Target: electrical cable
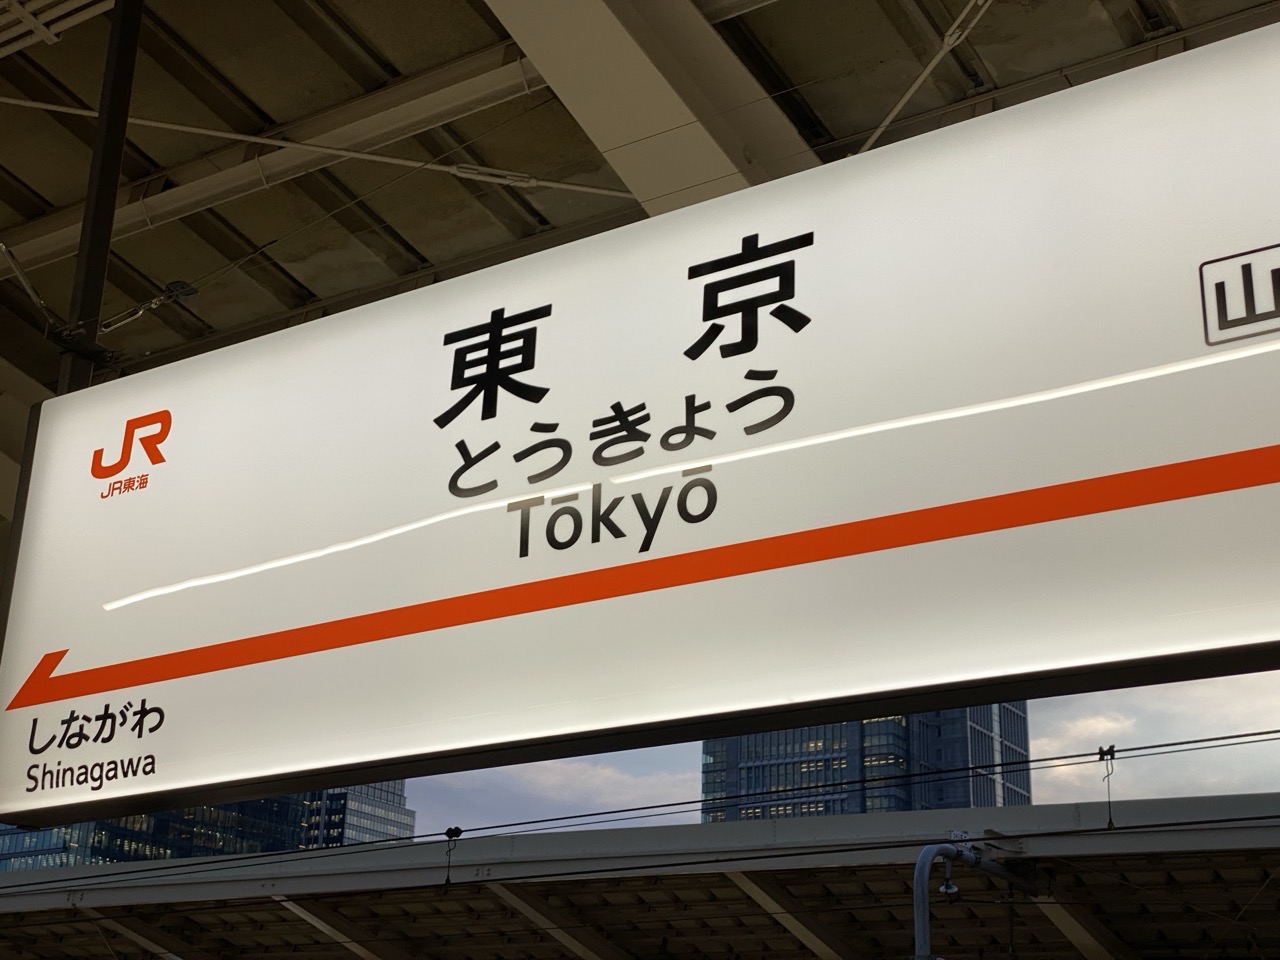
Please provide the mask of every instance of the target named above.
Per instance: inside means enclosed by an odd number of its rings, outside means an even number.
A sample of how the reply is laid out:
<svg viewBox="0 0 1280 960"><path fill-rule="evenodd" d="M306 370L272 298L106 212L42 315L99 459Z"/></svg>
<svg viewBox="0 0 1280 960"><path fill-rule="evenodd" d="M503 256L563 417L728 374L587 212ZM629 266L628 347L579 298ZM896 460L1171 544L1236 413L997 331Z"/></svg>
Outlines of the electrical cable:
<svg viewBox="0 0 1280 960"><path fill-rule="evenodd" d="M793 859L817 854L864 853L917 848L937 838L923 836L905 840L852 844L841 847L821 847L801 848L775 853L749 853L708 857L636 867L645 870L708 866L722 868L712 872L722 872L725 864ZM1197 820L1156 821L1125 825L1112 829L1101 827L1081 827L1000 835L1000 840L1025 840L1111 834L1149 830L1269 822L1280 820L1280 810L1273 814L1209 818ZM459 886L483 886L489 883L522 883L584 877L594 875L617 875L623 872L616 866L589 869L578 868L508 876ZM239 903L248 906L262 903L261 897L219 899L212 906L197 908L188 912L224 911ZM218 864L200 869L184 869L184 875L203 874L236 868L238 864ZM309 899L342 898L342 893L311 896ZM61 888L70 891L97 885L87 884ZM1088 866L1079 865L1080 870L1106 876ZM869 904L866 909L883 909L884 903ZM1139 889L1143 888L1122 877L1121 881ZM65 920L51 919L50 924L65 924ZM444 894L445 889L442 883L433 885ZM830 867L840 867L844 864L834 863ZM173 870L171 861L165 869ZM1051 857L1066 862L1065 858ZM204 865L190 864L194 868Z"/></svg>
<svg viewBox="0 0 1280 960"><path fill-rule="evenodd" d="M444 170L438 162L456 151L471 145L506 124L547 103L559 103L558 99L549 90L546 98L437 156L420 162L405 159L325 147L321 145L278 140L193 127L169 122L130 118L133 123L197 135L215 136L284 148L297 148L340 155L340 159L361 159L411 167L404 173L357 196L337 207L260 246L236 260L207 274L188 286L196 292L275 246L319 224L327 221L348 208L399 182L412 173L438 169L456 176L458 164ZM804 87L853 74L853 69L849 69L814 78L734 106L619 144L618 148L630 146L751 107L785 94L799 91ZM0 104L84 116L97 116L94 110L0 96ZM507 177L491 177L477 166L475 175L467 178L499 183L505 186L521 186L548 185L516 182ZM133 319L154 304L155 300L138 303L118 316ZM613 191L575 183L574 188L623 197L630 195L623 191ZM806 147L802 150L780 155L764 162L775 162L801 156L811 148ZM715 177L680 189L672 193L707 185L723 178ZM114 321L106 332L125 324L113 316ZM665 194L650 199L659 199L672 194ZM469 168L475 165L462 164L461 168ZM385 221L378 226L390 226ZM507 175L511 171L498 171ZM154 180L155 173L147 177Z"/></svg>
<svg viewBox="0 0 1280 960"><path fill-rule="evenodd" d="M219 856L217 865L211 865L208 870L238 869L247 863L270 858L292 858L302 856L317 859L358 854L373 846L400 845L415 841L421 844L438 844L446 842L444 830L423 833L405 837L313 850L296 850ZM513 831L504 834L490 832L520 826L539 827L549 823L663 810L678 807L701 805L703 800L687 800L571 815L468 828L462 834L466 837L497 837L517 835L522 831ZM1280 734L1279 729L1172 742L1170 746L1215 742L1217 746L1206 746L1201 749L1218 749L1272 740L1253 740L1243 739L1268 734ZM86 883L93 884L105 878L117 876L124 882L134 879L146 879L151 872L173 869L170 862L151 867L102 873L86 879ZM1046 764L1032 769L1049 769L1061 766L1073 766L1096 762L1096 752L1060 755L1064 758L1078 758L1064 762L1048 762L1055 758L1039 758L1015 762L1029 765ZM70 882L65 878L59 877L46 880L33 880L25 884L0 885L0 897L12 892L39 887L56 886ZM1124 752L1141 751L1152 751L1165 745L1153 744L1126 748ZM985 764L964 768L955 768L955 772L988 770L992 765ZM192 863L192 871L199 873L207 869ZM1165 754L1144 752L1138 756L1156 756ZM899 779L911 778L912 774L903 774ZM1105 830L1086 830L1083 832L1105 832ZM1118 831L1134 827L1115 827ZM1185 752L1177 748L1169 753ZM1272 819L1266 817L1242 819ZM672 813L684 812L674 809Z"/></svg>
<svg viewBox="0 0 1280 960"><path fill-rule="evenodd" d="M785 795L814 792L812 785L781 789L770 793L751 792L713 800L694 799L496 824L464 830L466 836L512 836L558 828L547 825L582 826L573 822L593 818L596 824L632 819L621 814L646 814L636 820L688 812L687 807L704 808L708 806L731 806L735 800L770 799L785 799ZM1000 764L975 765L942 771L925 771L863 779L851 779L819 786L826 791L844 786L875 785L887 782L921 780L929 783L969 779L963 776L942 778L943 774L971 774L1006 765L1026 765L1030 771L1096 763L1094 752L1088 752ZM447 831L435 831L411 836L315 850L280 851L252 854L231 854L238 864L248 860L295 855L338 855L360 852L366 847L415 841L443 842ZM1280 731L1275 730L1182 741L1170 745L1249 738ZM1267 740L1249 740L1242 743L1221 742L1221 746L1245 745L1250 742L1271 742ZM1127 749L1147 751L1162 745L1146 745ZM1143 753L1137 756L1154 756L1163 754Z"/></svg>
<svg viewBox="0 0 1280 960"><path fill-rule="evenodd" d="M327 211L317 218L300 225L280 236L259 246L244 256L212 271L190 284L198 291L275 246L319 224L327 221L343 211L402 181L428 167L421 165L404 172L354 197L336 208ZM549 93L545 98L502 120L492 126L460 143L452 146L446 151L423 164L435 163L455 152L472 145L512 122L550 103L559 102Z"/></svg>
<svg viewBox="0 0 1280 960"><path fill-rule="evenodd" d="M126 118L127 123L147 127L281 149L292 149L345 159L353 159L421 170L445 173L458 178L515 187L558 189L612 197L632 198L628 191L573 182L542 179L530 174L473 164L441 164L436 161L420 161L388 155L323 145L307 141L296 141L147 119L130 116ZM0 95L0 104L20 107L55 113L96 119L99 113L94 110Z"/></svg>
<svg viewBox="0 0 1280 960"><path fill-rule="evenodd" d="M1025 767L1031 772L1058 766L1072 766L1097 762L1097 750L1086 752L1023 760L1013 760L928 771L907 772L862 778L852 777L824 784L781 787L773 790L753 791L718 798L669 802L665 804L644 806L499 824L469 829L468 834L572 820L638 812L699 804L705 807L733 806L735 801L785 799L789 796L814 794L823 791L837 792L842 788L861 786L874 788L894 783L920 781L927 783L944 782L942 778L952 774L971 774L1008 767ZM1154 750L1165 746L1176 747L1192 744L1206 744L1218 741L1239 740L1280 734L1279 728L1239 734L1117 749L1117 753ZM1130 759L1161 754L1140 753ZM1248 742L1271 742L1276 736L1265 740L1253 740ZM948 781L967 777L948 777ZM770 763L787 762L772 759ZM1081 761L1075 764L1059 761ZM1243 745L1231 743L1223 745Z"/></svg>
<svg viewBox="0 0 1280 960"><path fill-rule="evenodd" d="M672 126L668 129L631 140L619 145L620 148L640 143L691 125L702 123L707 120L721 118L735 111L742 110L787 94L799 92L809 86L854 75L856 69L851 68L844 70L840 70L781 88L754 99L717 112L702 115L696 119ZM1182 30L1167 36L1128 48L1117 54L1106 54L1076 65L1074 69L1100 65L1120 58L1120 54L1127 54L1173 40L1179 37L1194 35L1221 24L1234 22L1252 11L1244 11L1243 13L1220 18L1211 22ZM229 271L260 255L272 246L296 235L305 229L327 220L348 207L365 199L379 190L391 185L387 183L375 188L367 193L356 197L348 203L308 223L293 231L264 244L252 253L232 263L225 269L219 270L203 279L206 283ZM887 129L925 119L941 110L951 109L963 105L969 101L958 102L892 122ZM1065 75L1067 68L1062 68L1042 77L1037 77L995 90L992 95L1004 93L1027 86L1033 86L1047 77ZM821 146L829 152L834 144L864 142L877 131L868 130L841 138L833 142ZM674 191L648 198L648 202L663 199L683 191L709 185L725 177L713 177L696 184L683 186ZM778 155L762 162L773 163L793 158L812 151L813 147L807 147L802 150ZM455 147L428 162L432 163L442 159L459 147ZM189 133L214 133L207 130L192 128ZM30 102L23 102L11 97L18 106L31 106ZM544 102L558 102L553 94ZM146 303L140 303L132 309L146 308ZM465 146L475 141L478 137L470 140L459 146ZM948 49L945 45L947 39L943 37L944 51ZM178 124L169 124L176 128L183 126ZM168 123L163 121L149 121L153 123ZM64 108L68 111L73 111L78 108ZM294 146L307 146L304 144L294 144ZM379 226L388 226L385 222ZM60 113L63 108L58 106Z"/></svg>
<svg viewBox="0 0 1280 960"><path fill-rule="evenodd" d="M1220 737L1208 738L1164 744L1159 744L1125 748L1117 750L1117 754L1124 753L1127 758L1134 759L1143 757L1160 756L1214 749L1222 747L1244 745L1237 742L1212 742L1217 741L1237 740L1243 737L1257 736L1260 734L1239 734ZM268 243L229 268L232 269L260 254L273 245L284 241L320 221L313 221L296 230ZM572 818L547 818L535 821L526 821L509 824L503 824L492 827L473 828L476 832L488 830L494 830L535 823L544 823L550 820L579 819L583 817L603 815L604 814L582 814ZM844 781L846 783L866 784L875 781L893 781L910 780L913 776L926 777L932 777L948 771L937 771L929 774L890 776L879 778L870 778L866 780ZM1010 761L1009 764L1018 764L1030 769L1047 769L1053 766L1067 766L1078 765L1073 763L1066 763L1050 764L1049 766L1032 768L1028 765L1035 763L1047 763L1050 757L1043 760ZM989 764L985 765L974 765L968 768L954 768L953 772L979 772L989 770L996 766L1004 766L1008 764ZM795 793L803 791L811 792L815 789L830 790L840 784L823 784L815 786L790 788L786 793ZM328 218L354 204L360 202L364 197L358 197L342 207L328 213L322 220ZM1068 760L1086 757L1092 758L1094 754L1077 754L1075 755L1065 755L1057 760ZM407 173L367 193L365 197L398 181L409 174ZM679 805L687 806L697 804L701 805L707 802L702 800L680 801ZM661 806L670 806L674 804L664 804L647 807L628 808L632 810L656 809ZM738 795L742 797L765 796L776 796L777 794L764 794L758 793ZM1273 737L1262 740L1247 741L1257 743L1272 742L1280 738ZM333 849L355 852L359 847L332 848ZM438 832L418 835L423 838L438 836ZM669 815L664 813L651 813L648 817ZM552 100L548 99L530 108L530 110ZM728 802L730 798L714 801L718 804ZM647 817L626 817L618 819L643 819ZM282 854L274 853L260 855L278 857ZM482 134L466 143L471 143L485 134ZM620 813L625 811L606 811L603 813ZM1187 749L1162 749L1175 747L1184 747ZM943 782L938 780L927 780L924 782ZM421 167L409 172L415 172L426 167ZM1265 733L1275 733L1280 731L1265 731ZM553 827L544 827L540 829L556 829ZM1080 762L1095 762L1091 759ZM595 822L613 822L607 820ZM1156 752L1139 752L1141 751L1158 751ZM963 779L958 777L949 779Z"/></svg>

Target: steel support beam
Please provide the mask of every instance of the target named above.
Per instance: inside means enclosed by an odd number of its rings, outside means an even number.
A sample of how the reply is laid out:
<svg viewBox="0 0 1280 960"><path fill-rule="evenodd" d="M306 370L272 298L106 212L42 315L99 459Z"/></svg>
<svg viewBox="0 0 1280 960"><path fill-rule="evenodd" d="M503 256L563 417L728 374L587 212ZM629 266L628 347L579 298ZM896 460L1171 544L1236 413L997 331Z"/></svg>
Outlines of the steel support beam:
<svg viewBox="0 0 1280 960"><path fill-rule="evenodd" d="M229 97L220 96L212 68L201 69L203 62L157 19L145 14L139 29L139 44L145 43L148 55L178 71L174 78L214 101L209 106L230 125L233 108ZM0 74L29 96L61 106L83 108L87 104L32 61L24 56L0 61ZM255 248L216 212L203 212L200 219L193 217L186 225L231 261L251 255ZM156 164L146 153L125 138L121 163L122 172L134 181L129 196L142 203L166 184L156 178ZM311 299L314 295L276 263L249 275L287 308ZM55 112L50 116L89 148L95 148L97 119ZM82 230L85 206L50 214L38 223L62 222L65 242ZM32 223L7 232L10 238L20 236ZM235 114L236 121L247 122L243 113ZM118 236L119 212L112 233ZM63 255L76 251L74 241ZM6 276L5 265L0 265L0 276ZM112 202L118 204L121 198L113 193ZM24 262L24 266L34 267L41 264Z"/></svg>
<svg viewBox="0 0 1280 960"><path fill-rule="evenodd" d="M1061 903L1051 896L1032 898L1042 912L1074 946L1085 960L1139 960L1138 953L1122 943L1117 936L1079 906Z"/></svg>
<svg viewBox="0 0 1280 960"><path fill-rule="evenodd" d="M217 960L212 955L197 950L189 945L141 920L128 916L108 917L96 909L83 908L82 912L99 926L112 931L148 951L158 960Z"/></svg>
<svg viewBox="0 0 1280 960"><path fill-rule="evenodd" d="M975 94L959 102L927 110L894 120L883 132L894 134L894 142L1001 108L1024 102L1232 36L1280 22L1280 0L1266 0L1245 10L1160 36L1136 46L1107 53L1042 75ZM864 143L873 132L868 130L841 139L820 149L826 162L851 155L857 145Z"/></svg>
<svg viewBox="0 0 1280 960"><path fill-rule="evenodd" d="M265 290L287 309L313 301L316 295L304 284L266 253L259 250L257 245L223 217L211 210L205 209L189 215L182 220L183 224L209 246L230 262L239 263L239 269Z"/></svg>
<svg viewBox="0 0 1280 960"><path fill-rule="evenodd" d="M125 360L121 365L126 372L134 373L333 314L448 279L636 222L644 218L643 210L633 206L618 212L556 228L476 254L421 269L403 277L314 301L302 307L213 334L201 340ZM5 293L6 285L0 283L0 298Z"/></svg>
<svg viewBox="0 0 1280 960"><path fill-rule="evenodd" d="M504 43L437 68L408 78L281 128L275 134L293 140L356 150L375 149L546 86L512 43ZM117 238L132 235L331 165L336 158L311 152L284 150L246 157L243 145L217 151L166 172L161 180L146 179L130 183L119 192L113 236ZM83 208L74 206L9 231L6 240L25 267L34 268L63 258L74 252Z"/></svg>
<svg viewBox="0 0 1280 960"><path fill-rule="evenodd" d="M1169 8L1160 0L1102 0L1102 7L1114 23L1121 38L1130 45L1135 45L1171 32L1179 28L1178 21Z"/></svg>
<svg viewBox="0 0 1280 960"><path fill-rule="evenodd" d="M369 92L380 89L400 78L400 72L324 0L276 0L277 5L349 76ZM518 191L508 186L463 180L459 184L516 238L528 236L549 225ZM418 133L414 138L431 159L487 167L485 159L454 136L447 125Z"/></svg>
<svg viewBox="0 0 1280 960"><path fill-rule="evenodd" d="M490 0L490 7L548 80L549 85L651 216L820 164L818 159L777 106L690 0L548 0L534 5L521 0Z"/></svg>
<svg viewBox="0 0 1280 960"><path fill-rule="evenodd" d="M162 287L119 255L112 252L107 265L107 281L136 303L146 302L167 293ZM214 328L177 301L171 301L160 304L151 311L167 327L185 340L195 340L212 333Z"/></svg>
<svg viewBox="0 0 1280 960"><path fill-rule="evenodd" d="M84 218L82 222L68 318L77 340L90 349L96 345L110 250L116 196L120 175L138 46L143 0L120 0L114 7L98 112L97 131L89 177ZM75 350L65 356L59 386L60 394L88 387L92 380L93 362L82 350Z"/></svg>
<svg viewBox="0 0 1280 960"><path fill-rule="evenodd" d="M24 218L30 220L38 218L48 212L52 206L49 201L5 167L0 166L0 202L9 207Z"/></svg>
<svg viewBox="0 0 1280 960"><path fill-rule="evenodd" d="M747 67L804 140L810 147L828 143L835 138L822 119L807 101L800 89L745 22L732 18L717 24L717 31L737 56Z"/></svg>
<svg viewBox="0 0 1280 960"><path fill-rule="evenodd" d="M878 0L879 7L905 42L923 61L932 55L944 42L946 25L950 22L947 10L938 0ZM989 69L972 43L966 39L951 49L940 64L936 80L953 87L951 99L956 100L978 91L994 88L995 83Z"/></svg>
<svg viewBox="0 0 1280 960"><path fill-rule="evenodd" d="M559 911L545 900L519 884L494 884L487 884L487 889L515 911L528 919L546 934L554 939L573 956L585 960L631 960L631 954L611 943L598 933L585 928L581 920Z"/></svg>
<svg viewBox="0 0 1280 960"><path fill-rule="evenodd" d="M42 315L37 306L29 297L26 291L21 287L16 279L0 281L0 308L5 309L43 337L50 333L50 325L48 319Z"/></svg>
<svg viewBox="0 0 1280 960"><path fill-rule="evenodd" d="M8 81L26 97L38 101L83 108L86 103L24 53L0 59L0 77ZM92 118L56 113L49 117L87 147L94 148L98 133L98 121ZM128 179L138 179L153 173L155 162L137 146L125 140L122 146L121 172Z"/></svg>
<svg viewBox="0 0 1280 960"><path fill-rule="evenodd" d="M358 199L356 194L337 177L328 171L318 171L297 178L292 184L368 250L380 258L394 274L402 275L429 265L430 261L368 205Z"/></svg>
<svg viewBox="0 0 1280 960"><path fill-rule="evenodd" d="M551 223L517 190L507 186L462 180L458 183L481 205L515 238L524 238L551 227ZM415 139L434 159L483 167L488 165L485 159L471 147L465 145L452 131L448 124L420 133Z"/></svg>
<svg viewBox="0 0 1280 960"><path fill-rule="evenodd" d="M143 51L235 132L256 135L275 126L275 121L159 18L149 12L144 18L140 43ZM393 272L402 274L425 265L427 261L405 238L387 224L328 171L318 171L298 177L295 185L370 251L385 261Z"/></svg>
<svg viewBox="0 0 1280 960"><path fill-rule="evenodd" d="M709 22L716 23L740 16L755 9L773 4L777 0L696 0L696 4L702 14Z"/></svg>
<svg viewBox="0 0 1280 960"><path fill-rule="evenodd" d="M865 954L845 943L835 932L814 918L802 916L806 909L779 884L763 875L728 871L725 876L797 939L820 960L857 960Z"/></svg>
<svg viewBox="0 0 1280 960"><path fill-rule="evenodd" d="M145 11L140 38L140 48L169 75L176 80L201 103L207 107L233 131L256 134L274 125L274 121L230 83L224 76L152 11Z"/></svg>
<svg viewBox="0 0 1280 960"><path fill-rule="evenodd" d="M336 911L315 903L302 904L283 896L272 896L274 901L362 960L411 960L411 954L392 943L375 940L368 933L352 923Z"/></svg>
<svg viewBox="0 0 1280 960"><path fill-rule="evenodd" d="M357 33L326 0L275 0L277 6L288 16L345 72L368 91L377 89L401 75L393 65Z"/></svg>

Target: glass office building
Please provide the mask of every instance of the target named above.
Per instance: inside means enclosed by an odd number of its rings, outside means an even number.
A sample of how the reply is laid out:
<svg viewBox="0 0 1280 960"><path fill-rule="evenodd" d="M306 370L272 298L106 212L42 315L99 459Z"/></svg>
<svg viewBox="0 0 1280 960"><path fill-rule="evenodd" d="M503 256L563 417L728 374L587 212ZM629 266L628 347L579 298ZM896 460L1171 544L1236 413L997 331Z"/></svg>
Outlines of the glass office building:
<svg viewBox="0 0 1280 960"><path fill-rule="evenodd" d="M702 791L704 821L763 819L854 813L1029 804L1031 800L1026 703L1017 702L821 725L705 741L703 750Z"/></svg>
<svg viewBox="0 0 1280 960"><path fill-rule="evenodd" d="M100 861L90 858L92 822L30 831L0 823L0 872L46 869L71 866Z"/></svg>
<svg viewBox="0 0 1280 960"><path fill-rule="evenodd" d="M391 781L353 787L153 813L36 830L0 825L0 872L39 869L87 864L169 859L226 854L249 854L336 846L412 836L416 814L405 805L404 781Z"/></svg>
<svg viewBox="0 0 1280 960"><path fill-rule="evenodd" d="M405 781L398 780L356 786L315 791L305 795L305 808L303 844L308 849L372 842L409 837L415 833L416 813L406 806Z"/></svg>

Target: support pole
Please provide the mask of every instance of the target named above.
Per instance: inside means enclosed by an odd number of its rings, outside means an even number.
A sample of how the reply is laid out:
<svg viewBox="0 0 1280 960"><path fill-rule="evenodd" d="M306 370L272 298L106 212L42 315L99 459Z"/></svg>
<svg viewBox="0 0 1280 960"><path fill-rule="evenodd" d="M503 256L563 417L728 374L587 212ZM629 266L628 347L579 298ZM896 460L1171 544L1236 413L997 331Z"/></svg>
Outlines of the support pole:
<svg viewBox="0 0 1280 960"><path fill-rule="evenodd" d="M130 103L144 0L117 0L112 14L110 34L99 105L97 138L94 146L72 292L69 320L71 335L61 369L58 393L63 394L90 386L93 371L101 309Z"/></svg>
<svg viewBox="0 0 1280 960"><path fill-rule="evenodd" d="M932 953L929 902L929 880L933 863L939 859L964 863L1005 880L1018 889L1032 894L1036 892L1034 884L1014 873L995 861L985 860L968 847L948 843L930 845L923 848L916 862L913 879L913 909L915 950L913 960L937 960Z"/></svg>

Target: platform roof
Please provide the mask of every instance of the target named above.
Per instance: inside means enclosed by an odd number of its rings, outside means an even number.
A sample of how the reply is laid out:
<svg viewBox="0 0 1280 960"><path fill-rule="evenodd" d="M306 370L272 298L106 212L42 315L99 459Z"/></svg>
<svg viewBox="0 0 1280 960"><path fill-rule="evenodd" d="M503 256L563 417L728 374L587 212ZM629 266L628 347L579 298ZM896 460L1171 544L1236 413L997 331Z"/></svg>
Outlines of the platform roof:
<svg viewBox="0 0 1280 960"><path fill-rule="evenodd" d="M882 127L876 146L926 132L1277 21L1278 0L857 0L429 0L227 0L217 3L147 0L132 107L129 131L102 320L120 320L179 280L199 288L196 298L169 299L99 337L98 378L112 378L306 321L855 153ZM0 263L0 512L10 517L26 409L57 385L95 122L113 0L8 0L0 9L0 134L0 240L16 254L48 313L35 304L6 262ZM361 159L252 142L254 137L320 144L371 155ZM1143 170L1115 170L1140 190Z"/></svg>
<svg viewBox="0 0 1280 960"><path fill-rule="evenodd" d="M1027 960L1237 958L1273 956L1280 939L1280 794L864 815L771 821L462 837L452 849L445 839L309 852L101 866L5 876L0 882L0 955L18 960L155 956L196 960L214 957L397 960L410 957L527 960L538 958L902 958L912 956L912 870L923 847L966 832L978 853L1024 876L1034 890L1020 890L978 869L956 865L954 898L938 893L943 869L935 865L929 893L934 953L952 960L1013 956Z"/></svg>

